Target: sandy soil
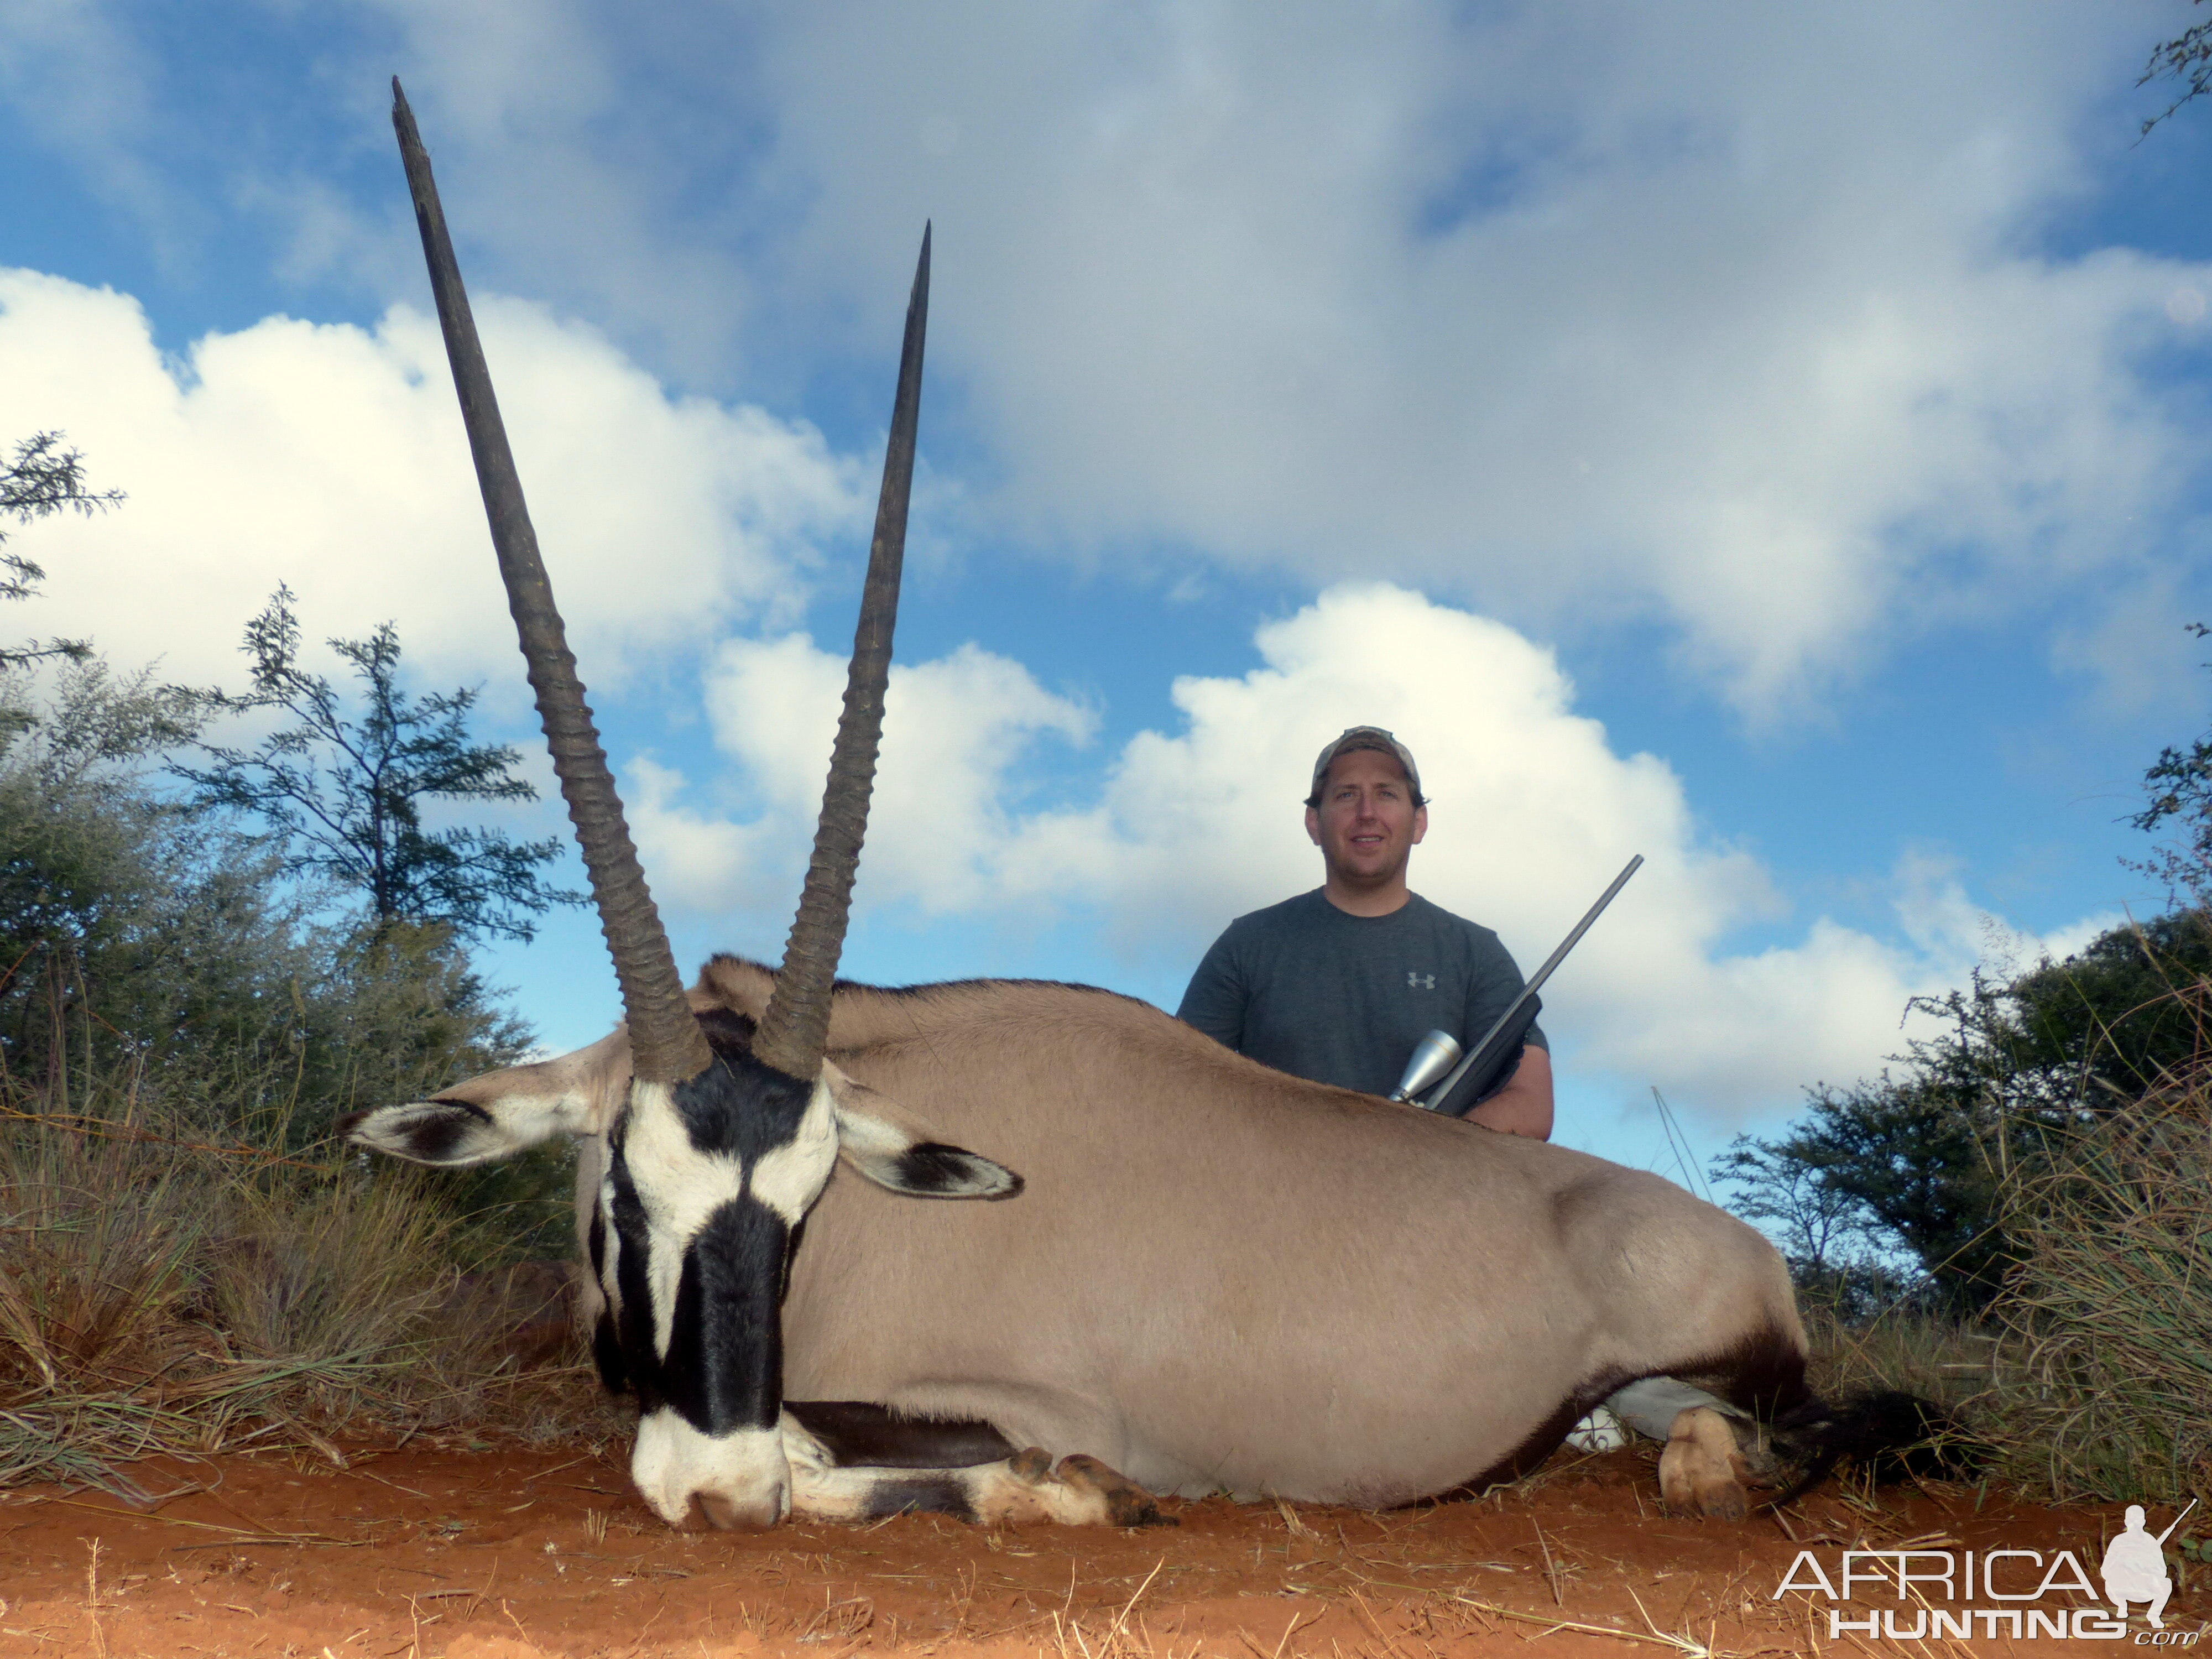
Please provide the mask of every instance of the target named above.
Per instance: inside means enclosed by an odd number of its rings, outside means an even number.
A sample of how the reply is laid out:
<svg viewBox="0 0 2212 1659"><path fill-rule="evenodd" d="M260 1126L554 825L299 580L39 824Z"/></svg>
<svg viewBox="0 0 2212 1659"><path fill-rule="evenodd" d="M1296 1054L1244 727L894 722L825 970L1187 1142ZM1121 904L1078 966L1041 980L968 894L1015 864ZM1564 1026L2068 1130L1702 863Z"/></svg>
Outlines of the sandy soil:
<svg viewBox="0 0 2212 1659"><path fill-rule="evenodd" d="M304 1659L457 1659L893 1652L1095 1659L1413 1659L1519 1650L1533 1640L1548 1655L2063 1652L2136 1650L2140 1618L2122 1642L1830 1640L1825 1599L1773 1593L1802 1546L1834 1572L1843 1547L2072 1549L2095 1574L2114 1510L2022 1508L1957 1486L1861 1495L1833 1486L1791 1512L1735 1526L1660 1517L1649 1455L1560 1455L1529 1481L1482 1500L1394 1513L1212 1502L1168 1505L1180 1526L1127 1532L1051 1528L993 1533L932 1517L902 1517L866 1529L798 1525L757 1535L672 1533L629 1492L619 1447L544 1450L418 1439L397 1449L347 1445L344 1469L310 1455L140 1464L135 1476L165 1501L141 1514L103 1494L35 1487L0 1494L0 1656L301 1656ZM2191 1583L2166 1609L2170 1630L2201 1630L2212 1598ZM1855 1617L1887 1605L1862 1588Z"/></svg>

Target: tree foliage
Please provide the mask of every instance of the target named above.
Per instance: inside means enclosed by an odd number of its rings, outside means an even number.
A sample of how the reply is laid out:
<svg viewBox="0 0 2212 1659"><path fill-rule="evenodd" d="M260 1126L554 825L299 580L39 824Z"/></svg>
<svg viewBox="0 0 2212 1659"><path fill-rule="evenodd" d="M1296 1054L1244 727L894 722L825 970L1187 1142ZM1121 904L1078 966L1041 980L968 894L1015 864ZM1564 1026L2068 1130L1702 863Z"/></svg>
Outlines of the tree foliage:
<svg viewBox="0 0 2212 1659"><path fill-rule="evenodd" d="M2172 79L2181 82L2182 90L2167 107L2143 121L2141 132L2147 136L2158 124L2175 113L2183 106L2212 88L2212 22L2201 22L2154 47L2136 84L2142 86L2157 80Z"/></svg>
<svg viewBox="0 0 2212 1659"><path fill-rule="evenodd" d="M2203 987L2212 981L2212 731L2185 746L2167 746L2145 773L2146 806L2130 821L2145 831L2172 830L2176 838L2134 867L2163 878L2179 905L2167 915L2110 930L2071 957L1990 976L1978 971L1968 988L1911 1005L1942 1018L1940 1035L1911 1042L1875 1080L1811 1089L1805 1117L1774 1139L1739 1136L1712 1165L1713 1178L1731 1187L1737 1212L1773 1227L1802 1285L1823 1291L1850 1313L1907 1293L1956 1307L1982 1308L1997 1293L2019 1255L2000 1215L2007 1183L2035 1179L2055 1146L2070 1144L2118 1109L2159 1093L2180 1076L2202 1076L2208 1063ZM2212 34L2205 35L2204 61L2212 74Z"/></svg>
<svg viewBox="0 0 2212 1659"><path fill-rule="evenodd" d="M64 511L89 515L125 499L120 490L92 491L86 487L80 453L60 447L63 434L43 431L17 443L9 461L0 464L0 520L13 519L24 525ZM18 552L7 550L8 532L0 529L0 599L23 599L33 596L46 575L43 568ZM87 642L56 638L42 646L34 641L19 647L0 647L0 672L46 658L60 657L82 661L90 654Z"/></svg>
<svg viewBox="0 0 2212 1659"><path fill-rule="evenodd" d="M255 815L270 829L285 873L322 880L361 899L374 925L442 926L463 941L489 934L529 939L534 918L556 904L581 903L585 896L546 885L543 871L561 854L561 838L522 842L483 827L426 828L422 805L430 800L534 800L537 791L513 771L520 758L513 746L471 743L467 726L477 690L412 697L398 684L402 647L388 622L366 640L330 640L359 680L359 708L353 712L329 679L301 665L300 630L289 589L283 587L247 627L242 648L252 662L252 690L241 697L215 694L213 709L249 714L273 710L289 721L250 749L201 744L209 764L172 769L197 788L196 804Z"/></svg>
<svg viewBox="0 0 2212 1659"><path fill-rule="evenodd" d="M2191 896L2200 908L2212 903L2212 731L2185 746L2167 746L2144 776L2148 798L2145 808L2129 820L2135 828L2154 833L2170 827L2179 832L2179 841L2158 847L2149 858L2132 866L2165 883L2171 895ZM2201 640L2212 634L2212 629L2200 623L2189 624L2190 631ZM2208 56L2207 74L2212 74L2212 56Z"/></svg>
<svg viewBox="0 0 2212 1659"><path fill-rule="evenodd" d="M1774 1224L1801 1285L1824 1291L1852 1313L1910 1292L1954 1308L1981 1308L1997 1292L2012 1257L2012 1244L1997 1217L2006 1177L2043 1158L2054 1133L2073 1130L2142 1094L2195 1059L2201 1034L2189 1003L2174 994L2212 971L2212 928L2203 910L2191 909L2107 932L2075 955L1994 981L1978 974L1969 987L1913 1006L1944 1019L1938 1036L1917 1041L1875 1080L1811 1089L1806 1116L1774 1139L1739 1136L1712 1165L1712 1176L1734 1188L1738 1212Z"/></svg>
<svg viewBox="0 0 2212 1659"><path fill-rule="evenodd" d="M449 931L435 924L376 928L318 921L318 895L284 882L271 851L219 812L180 803L158 788L157 753L191 735L202 710L191 694L112 674L98 661L65 666L52 697L0 744L0 1050L9 1086L32 1091L50 1110L72 1110L89 1094L117 1085L160 1098L169 1113L233 1133L275 1125L295 1145L319 1137L343 1110L433 1091L459 1076L513 1061L527 1048L527 1030L498 1007Z"/></svg>
<svg viewBox="0 0 2212 1659"><path fill-rule="evenodd" d="M0 649L0 1153L20 1149L58 1122L66 1139L115 1117L200 1150L241 1140L268 1152L319 1143L348 1110L433 1094L459 1077L518 1061L532 1039L470 964L467 934L500 929L501 902L558 901L532 881L546 853L478 833L424 833L414 804L426 795L528 798L528 786L507 775L512 753L466 742L471 693L411 702L395 689L399 647L388 628L345 650L369 683L368 712L349 721L327 684L296 671L297 639L288 616L264 616L255 696L236 700L112 673L81 641ZM213 713L262 707L288 692L307 699L299 721L356 744L336 764L375 765L386 852L397 849L398 874L368 914L333 921L347 871L304 855L219 788L185 799L163 778L162 757L195 742ZM566 1227L567 1149L555 1146L490 1170L426 1177L419 1195L528 1251L555 1250ZM86 487L81 458L49 432L18 444L0 472L0 524L100 510L124 497ZM0 545L0 599L33 597L45 570ZM285 747L281 733L270 751L313 788L312 744Z"/></svg>

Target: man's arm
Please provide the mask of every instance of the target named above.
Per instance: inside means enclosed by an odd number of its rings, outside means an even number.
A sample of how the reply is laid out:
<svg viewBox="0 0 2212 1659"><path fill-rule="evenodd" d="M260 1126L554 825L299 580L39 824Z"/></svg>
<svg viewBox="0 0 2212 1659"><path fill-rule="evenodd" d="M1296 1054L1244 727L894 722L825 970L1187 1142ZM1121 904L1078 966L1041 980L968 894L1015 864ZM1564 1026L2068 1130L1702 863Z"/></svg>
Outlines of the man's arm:
<svg viewBox="0 0 2212 1659"><path fill-rule="evenodd" d="M1247 994L1226 931L1211 946L1192 977L1176 1017L1235 1051L1242 1052Z"/></svg>
<svg viewBox="0 0 2212 1659"><path fill-rule="evenodd" d="M1470 1109L1460 1104L1470 1092L1483 1086L1485 1079L1468 1078L1445 1103L1445 1109L1492 1129L1547 1140L1553 1126L1553 1086L1548 1046L1539 1025L1528 1024L1525 1042L1505 1081ZM1466 923L1470 950L1464 1040L1471 1044L1480 1040L1519 998L1526 984L1517 967L1494 933Z"/></svg>
<svg viewBox="0 0 2212 1659"><path fill-rule="evenodd" d="M1553 1123L1553 1083L1548 1051L1531 1042L1523 1047L1519 1063L1506 1084L1466 1115L1468 1120L1497 1131L1548 1141Z"/></svg>

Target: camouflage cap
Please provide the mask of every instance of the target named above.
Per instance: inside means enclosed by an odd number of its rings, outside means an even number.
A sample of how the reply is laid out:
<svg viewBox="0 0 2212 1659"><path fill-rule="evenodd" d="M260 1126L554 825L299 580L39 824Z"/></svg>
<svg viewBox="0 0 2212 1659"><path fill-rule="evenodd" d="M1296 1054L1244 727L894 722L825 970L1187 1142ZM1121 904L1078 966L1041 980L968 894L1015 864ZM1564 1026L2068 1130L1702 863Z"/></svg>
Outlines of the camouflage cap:
<svg viewBox="0 0 2212 1659"><path fill-rule="evenodd" d="M1331 763L1342 754L1364 749L1389 755L1400 763L1412 790L1416 806L1424 803L1419 772L1409 750L1388 730L1370 726L1349 727L1322 749L1316 761L1307 804L1317 806L1321 790Z"/></svg>

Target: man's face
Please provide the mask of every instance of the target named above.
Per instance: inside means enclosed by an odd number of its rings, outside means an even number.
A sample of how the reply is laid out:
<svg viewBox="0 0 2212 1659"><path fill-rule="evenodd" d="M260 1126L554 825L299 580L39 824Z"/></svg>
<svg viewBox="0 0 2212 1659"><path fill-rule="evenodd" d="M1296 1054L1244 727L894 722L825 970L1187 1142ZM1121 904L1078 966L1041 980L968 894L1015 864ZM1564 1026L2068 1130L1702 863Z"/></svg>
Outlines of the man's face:
<svg viewBox="0 0 2212 1659"><path fill-rule="evenodd" d="M1379 885L1402 876L1412 848L1424 838L1427 825L1425 809L1413 806L1410 785L1395 757L1376 750L1354 750L1333 761L1322 788L1319 806L1307 808L1305 820L1310 836L1322 849L1330 874L1356 888Z"/></svg>

